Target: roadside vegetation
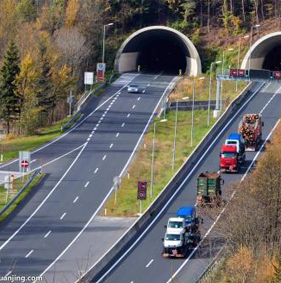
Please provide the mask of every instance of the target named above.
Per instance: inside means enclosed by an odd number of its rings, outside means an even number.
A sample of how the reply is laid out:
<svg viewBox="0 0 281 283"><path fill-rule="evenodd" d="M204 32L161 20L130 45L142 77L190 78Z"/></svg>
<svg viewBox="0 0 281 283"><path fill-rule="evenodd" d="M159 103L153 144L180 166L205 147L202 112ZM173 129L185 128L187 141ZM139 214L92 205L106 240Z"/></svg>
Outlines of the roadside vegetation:
<svg viewBox="0 0 281 283"><path fill-rule="evenodd" d="M216 236L222 239L226 242L226 246L223 259L219 265L203 283L247 282L252 283L276 283L281 282L281 195L280 187L281 181L281 153L280 149L281 137L281 126L279 125L274 135L272 142L266 146L266 151L257 164L254 171L241 183L239 182L231 186L232 190L236 191L235 196L229 204L221 220L217 223Z"/></svg>
<svg viewBox="0 0 281 283"><path fill-rule="evenodd" d="M15 179L13 189L8 190L4 188L4 185L0 186L0 211L10 202L23 187L27 182L30 177L31 177L33 173L23 177ZM30 192L39 182L43 177L45 175L41 173L40 174L36 176L26 189L24 193L22 193L11 207L1 216L0 217L0 222L6 218L20 203Z"/></svg>

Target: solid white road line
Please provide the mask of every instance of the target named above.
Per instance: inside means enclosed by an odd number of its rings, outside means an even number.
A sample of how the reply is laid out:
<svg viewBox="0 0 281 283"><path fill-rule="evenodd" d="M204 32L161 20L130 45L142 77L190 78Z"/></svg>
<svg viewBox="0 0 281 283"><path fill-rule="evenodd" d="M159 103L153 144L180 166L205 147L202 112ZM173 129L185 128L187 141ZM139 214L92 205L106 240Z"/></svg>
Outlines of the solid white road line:
<svg viewBox="0 0 281 283"><path fill-rule="evenodd" d="M73 203L76 203L79 198L79 196L78 196L74 199Z"/></svg>
<svg viewBox="0 0 281 283"><path fill-rule="evenodd" d="M102 160L104 161L105 160L107 156L105 155L104 155Z"/></svg>
<svg viewBox="0 0 281 283"><path fill-rule="evenodd" d="M45 235L44 238L46 238L50 235L51 231L50 229Z"/></svg>
<svg viewBox="0 0 281 283"><path fill-rule="evenodd" d="M90 182L89 181L85 184L84 188L86 188L89 184Z"/></svg>
<svg viewBox="0 0 281 283"><path fill-rule="evenodd" d="M26 258L28 258L34 251L35 250L31 250L25 257Z"/></svg>
<svg viewBox="0 0 281 283"><path fill-rule="evenodd" d="M220 132L213 140L197 162L193 167L185 178L180 185L179 185L170 198L165 204L152 221L148 226L129 248L124 252L120 258L118 258L99 280L95 283L100 283L111 271L136 245L144 236L147 232L154 224L162 214L163 212L175 197L181 189L182 187L190 176L192 175L194 171L200 163L205 157L206 155L221 135L229 125L236 117L242 110L247 103L255 96L264 84L254 92L239 109L229 120L225 125ZM166 93L166 91L165 91L156 107L160 107L159 106L163 98ZM112 248L110 248L98 262L100 262L103 258L110 250ZM90 270L98 263L96 263L88 270ZM123 176L123 170L120 175L118 176ZM171 82L169 86L166 89L167 91L170 86L172 82ZM149 121L149 125L152 118L152 116L150 120ZM108 193L112 192L114 188L112 188L112 190ZM103 200L102 204L105 202ZM154 112L155 112L157 108L156 108ZM146 126L145 131L147 128ZM139 144L138 142L137 147ZM123 167L126 168L127 166Z"/></svg>
<svg viewBox="0 0 281 283"><path fill-rule="evenodd" d="M111 148L112 148L114 144L113 143L108 147Z"/></svg>
<svg viewBox="0 0 281 283"><path fill-rule="evenodd" d="M279 87L277 91L275 93L267 103L262 109L260 112L261 115L262 113L266 108L268 105L274 98L278 93L280 91L281 87Z"/></svg>
<svg viewBox="0 0 281 283"><path fill-rule="evenodd" d="M94 172L95 175L98 171L99 169L100 168L96 168Z"/></svg>
<svg viewBox="0 0 281 283"><path fill-rule="evenodd" d="M123 123L121 127L124 127L125 125L125 123Z"/></svg>
<svg viewBox="0 0 281 283"><path fill-rule="evenodd" d="M63 219L66 215L66 213L63 213L61 217L60 216L60 220L64 220Z"/></svg>
<svg viewBox="0 0 281 283"><path fill-rule="evenodd" d="M155 259L151 259L150 262L146 265L146 269L147 268L151 265L154 260Z"/></svg>
<svg viewBox="0 0 281 283"><path fill-rule="evenodd" d="M133 105L132 108L133 109L137 106L135 105Z"/></svg>
<svg viewBox="0 0 281 283"><path fill-rule="evenodd" d="M37 161L37 159L35 159L31 161L30 164L31 164Z"/></svg>
<svg viewBox="0 0 281 283"><path fill-rule="evenodd" d="M115 93L102 103L95 109L86 117L79 123L74 127L68 131L63 134L52 141L39 148L32 152L30 153L32 154L37 152L55 143L61 139L69 134L77 128L83 123L90 117L98 110L109 101L117 95L118 91ZM119 92L121 91L129 85L136 77L140 75L141 74L136 74L133 78L120 89ZM11 163L4 164L1 166L0 167L1 168L8 166L18 161L18 159L16 159L10 162Z"/></svg>
<svg viewBox="0 0 281 283"><path fill-rule="evenodd" d="M116 137L118 137L120 133L118 133L117 132Z"/></svg>
<svg viewBox="0 0 281 283"><path fill-rule="evenodd" d="M12 272L13 271L9 271L5 276L6 277L8 277Z"/></svg>
<svg viewBox="0 0 281 283"><path fill-rule="evenodd" d="M126 116L129 117L130 117L130 113Z"/></svg>

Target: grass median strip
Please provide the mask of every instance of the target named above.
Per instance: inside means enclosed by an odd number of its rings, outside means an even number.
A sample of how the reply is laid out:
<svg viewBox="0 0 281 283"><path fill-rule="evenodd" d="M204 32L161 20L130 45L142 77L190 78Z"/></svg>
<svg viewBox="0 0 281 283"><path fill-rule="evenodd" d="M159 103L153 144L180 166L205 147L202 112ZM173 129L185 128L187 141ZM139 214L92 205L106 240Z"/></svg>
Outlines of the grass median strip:
<svg viewBox="0 0 281 283"><path fill-rule="evenodd" d="M28 179L32 174L28 175L25 175L27 176L21 178L15 179L13 189L9 189L8 192L4 187L4 185L0 187L0 211L10 202L23 187L26 183L27 183ZM34 178L34 179L25 190L18 198L12 206L1 216L0 217L0 222L6 218L19 204L29 193L39 182L43 177L45 175L41 173Z"/></svg>

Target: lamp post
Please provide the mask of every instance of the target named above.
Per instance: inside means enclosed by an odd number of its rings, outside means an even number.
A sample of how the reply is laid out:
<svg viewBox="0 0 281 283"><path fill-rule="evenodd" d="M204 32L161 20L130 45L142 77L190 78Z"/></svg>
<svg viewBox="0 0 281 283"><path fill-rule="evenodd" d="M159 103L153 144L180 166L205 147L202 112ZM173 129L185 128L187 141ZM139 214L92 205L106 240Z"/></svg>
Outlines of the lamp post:
<svg viewBox="0 0 281 283"><path fill-rule="evenodd" d="M175 160L176 150L176 144L177 132L178 116L178 101L180 100L177 100L176 103L176 112L175 119L174 136L174 144L173 148L172 165L172 170L174 171ZM184 97L183 100L185 100L189 99L189 97Z"/></svg>
<svg viewBox="0 0 281 283"><path fill-rule="evenodd" d="M111 26L115 23L110 23L103 26L103 43L102 58L102 63L106 62L105 61L105 39L106 27Z"/></svg>
<svg viewBox="0 0 281 283"><path fill-rule="evenodd" d="M212 62L210 68L210 74L209 89L208 107L207 125L209 126L210 124L210 103L211 97L212 81L212 67L214 64L218 64L217 65L222 63L222 61L215 61L217 62Z"/></svg>
<svg viewBox="0 0 281 283"><path fill-rule="evenodd" d="M194 109L195 93L195 75L193 78L193 88L192 103L192 111L191 126L191 143L190 145L192 148L193 144L193 137L194 121ZM201 77L197 80L201 80L205 79L205 77Z"/></svg>
<svg viewBox="0 0 281 283"><path fill-rule="evenodd" d="M224 71L225 59L226 51L224 51L223 52L222 68L223 70L222 69L222 73L224 76ZM223 87L223 83L221 80L221 92L220 99L221 97L220 102L220 110L222 110L222 101ZM227 51L231 51L235 50L233 48L229 48Z"/></svg>
<svg viewBox="0 0 281 283"><path fill-rule="evenodd" d="M167 121L167 119L163 119L158 122L154 122L153 138L152 147L152 151L151 168L151 173L150 190L150 197L154 196L153 195L154 178L154 160L155 144L155 140L156 128L156 124L162 123Z"/></svg>
<svg viewBox="0 0 281 283"><path fill-rule="evenodd" d="M240 59L241 47L241 39L244 38L244 39L249 38L249 35L245 35L247 36L239 37L239 44L238 51L237 66L237 73L239 68L240 63ZM238 82L236 79L236 93L238 90Z"/></svg>
<svg viewBox="0 0 281 283"><path fill-rule="evenodd" d="M261 26L258 24L256 25L251 27L250 44L250 51L249 62L248 67L249 65L248 74L250 80L251 61L252 45L253 29L253 28L257 28Z"/></svg>

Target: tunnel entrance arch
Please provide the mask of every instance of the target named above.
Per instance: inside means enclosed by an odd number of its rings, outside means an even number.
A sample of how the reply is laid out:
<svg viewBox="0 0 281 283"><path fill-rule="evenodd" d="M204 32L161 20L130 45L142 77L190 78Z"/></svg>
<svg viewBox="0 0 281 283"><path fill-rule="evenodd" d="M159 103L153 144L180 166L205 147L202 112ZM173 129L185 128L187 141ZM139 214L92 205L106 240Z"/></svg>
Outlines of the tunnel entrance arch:
<svg viewBox="0 0 281 283"><path fill-rule="evenodd" d="M252 47L248 51L242 62L241 69L265 69L274 71L278 70L281 71L281 32L275 32L264 36L254 43Z"/></svg>
<svg viewBox="0 0 281 283"><path fill-rule="evenodd" d="M125 40L118 51L115 60L115 70L120 73L132 71L136 71L139 65L142 71L152 72L157 71L164 71L170 73L178 73L180 69L187 75L193 75L198 76L201 72L201 61L198 52L193 44L185 35L174 29L163 26L152 26L141 29L134 33Z"/></svg>

